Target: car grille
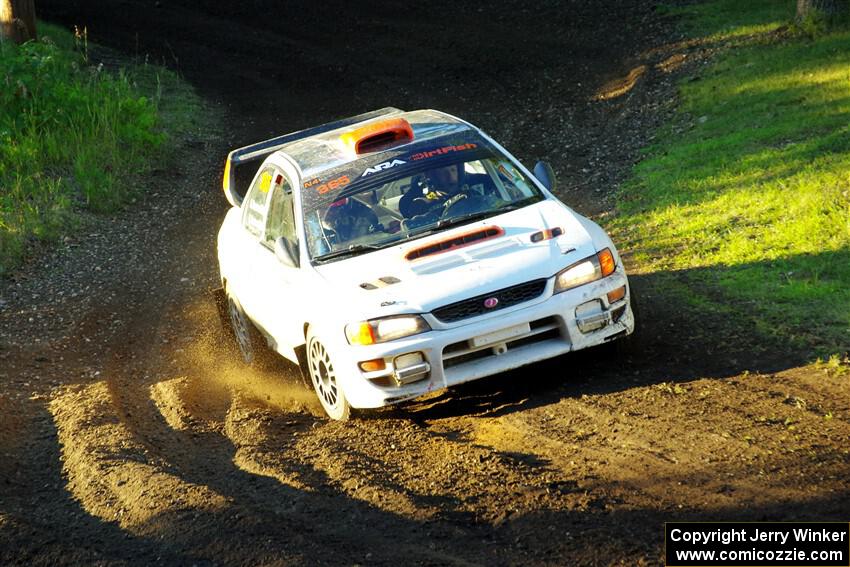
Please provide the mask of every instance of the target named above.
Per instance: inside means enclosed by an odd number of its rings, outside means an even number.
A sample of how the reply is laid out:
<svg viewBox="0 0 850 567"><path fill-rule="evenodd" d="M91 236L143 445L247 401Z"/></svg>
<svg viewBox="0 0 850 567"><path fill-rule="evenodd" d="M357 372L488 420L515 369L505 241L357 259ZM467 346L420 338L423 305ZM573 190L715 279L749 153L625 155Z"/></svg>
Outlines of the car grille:
<svg viewBox="0 0 850 567"><path fill-rule="evenodd" d="M543 278L506 288L457 302L436 309L431 313L440 321L449 323L510 307L535 298L541 295L545 289L547 280ZM498 303L494 306L489 308L485 306L485 301L492 298L498 299Z"/></svg>

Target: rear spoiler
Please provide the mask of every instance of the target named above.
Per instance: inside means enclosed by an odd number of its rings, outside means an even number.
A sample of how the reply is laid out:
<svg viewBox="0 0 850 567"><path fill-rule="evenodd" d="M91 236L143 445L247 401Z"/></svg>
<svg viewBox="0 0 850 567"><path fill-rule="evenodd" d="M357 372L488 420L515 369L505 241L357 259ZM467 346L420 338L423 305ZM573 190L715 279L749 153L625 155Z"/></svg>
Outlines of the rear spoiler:
<svg viewBox="0 0 850 567"><path fill-rule="evenodd" d="M243 199L236 190L236 166L249 162L262 159L291 142L386 115L403 112L399 109L394 107L386 107L381 109L346 118L311 128L284 135L233 150L228 154L224 170L223 187L225 195L229 203L235 207L240 207Z"/></svg>

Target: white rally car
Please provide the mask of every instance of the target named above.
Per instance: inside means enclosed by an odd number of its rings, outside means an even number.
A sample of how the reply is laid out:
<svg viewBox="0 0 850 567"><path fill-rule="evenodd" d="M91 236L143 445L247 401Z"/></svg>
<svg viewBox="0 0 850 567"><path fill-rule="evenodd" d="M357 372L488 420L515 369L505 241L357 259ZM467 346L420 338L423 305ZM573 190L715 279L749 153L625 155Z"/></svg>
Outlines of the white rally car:
<svg viewBox="0 0 850 567"><path fill-rule="evenodd" d="M231 205L218 234L220 273L230 322L244 361L252 364L267 346L300 366L330 418L347 420L352 408L372 408L387 405L538 361L625 337L635 329L627 277L615 246L601 227L562 204L551 192L554 179L550 166L538 162L533 174L483 131L460 119L434 110L403 111L387 108L234 150L227 158L224 191ZM244 163L265 158L244 196L236 188L236 167Z"/></svg>

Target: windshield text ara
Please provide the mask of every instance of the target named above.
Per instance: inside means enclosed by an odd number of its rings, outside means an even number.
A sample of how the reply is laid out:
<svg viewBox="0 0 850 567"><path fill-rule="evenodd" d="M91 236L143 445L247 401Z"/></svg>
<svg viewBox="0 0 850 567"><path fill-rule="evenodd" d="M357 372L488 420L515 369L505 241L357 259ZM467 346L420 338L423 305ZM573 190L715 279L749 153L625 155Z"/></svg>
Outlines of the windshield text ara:
<svg viewBox="0 0 850 567"><path fill-rule="evenodd" d="M381 171L389 169L397 165L402 165L406 163L405 161L398 159L393 159L395 160L380 163L374 166L367 168L360 177L364 177L373 173L377 173Z"/></svg>

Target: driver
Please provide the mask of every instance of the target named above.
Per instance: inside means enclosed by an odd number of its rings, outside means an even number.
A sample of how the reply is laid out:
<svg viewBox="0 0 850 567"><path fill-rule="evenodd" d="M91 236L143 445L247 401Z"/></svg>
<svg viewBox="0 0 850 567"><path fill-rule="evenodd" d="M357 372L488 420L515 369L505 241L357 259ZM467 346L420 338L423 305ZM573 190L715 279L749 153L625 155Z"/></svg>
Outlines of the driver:
<svg viewBox="0 0 850 567"><path fill-rule="evenodd" d="M427 175L431 185L438 194L444 195L446 199L458 194L462 189L460 164L452 164L447 166L431 170Z"/></svg>
<svg viewBox="0 0 850 567"><path fill-rule="evenodd" d="M489 175L466 172L462 162L439 167L428 171L424 174L424 183L420 186L411 188L399 201L399 212L407 219L447 209L467 197L471 197L470 206L480 207L483 200L496 189Z"/></svg>
<svg viewBox="0 0 850 567"><path fill-rule="evenodd" d="M424 174L424 183L418 187L413 187L405 193L399 202L399 210L405 218L411 218L415 216L425 214L444 205L448 200L460 194L464 189L462 178L462 164L453 164L433 169Z"/></svg>

